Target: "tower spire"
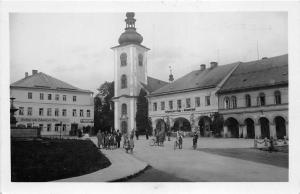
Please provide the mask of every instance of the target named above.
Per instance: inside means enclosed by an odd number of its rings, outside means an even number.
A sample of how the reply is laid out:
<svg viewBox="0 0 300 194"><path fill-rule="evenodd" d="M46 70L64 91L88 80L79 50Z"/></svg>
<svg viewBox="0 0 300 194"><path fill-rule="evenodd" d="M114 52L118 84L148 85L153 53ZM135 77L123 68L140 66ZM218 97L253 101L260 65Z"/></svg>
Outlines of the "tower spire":
<svg viewBox="0 0 300 194"><path fill-rule="evenodd" d="M126 26L125 30L130 29L136 30L135 25L136 19L134 18L135 14L134 12L127 12L126 15L127 18L125 19L126 25Z"/></svg>
<svg viewBox="0 0 300 194"><path fill-rule="evenodd" d="M138 33L136 31L135 25L136 19L134 18L135 14L134 12L127 12L125 21L126 23L125 32L123 32L119 38L119 43L120 45L125 44L136 44L140 45L142 43L143 39L143 37Z"/></svg>

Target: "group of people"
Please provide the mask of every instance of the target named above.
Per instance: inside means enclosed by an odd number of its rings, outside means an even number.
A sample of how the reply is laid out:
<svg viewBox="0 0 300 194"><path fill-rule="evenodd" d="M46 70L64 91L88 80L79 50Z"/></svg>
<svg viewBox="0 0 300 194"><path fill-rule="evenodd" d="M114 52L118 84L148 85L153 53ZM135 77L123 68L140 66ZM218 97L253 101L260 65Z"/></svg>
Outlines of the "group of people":
<svg viewBox="0 0 300 194"><path fill-rule="evenodd" d="M102 132L99 130L97 134L98 146L99 150L101 148L107 149L111 149L120 148L120 144L122 135L119 131L119 130L111 132Z"/></svg>

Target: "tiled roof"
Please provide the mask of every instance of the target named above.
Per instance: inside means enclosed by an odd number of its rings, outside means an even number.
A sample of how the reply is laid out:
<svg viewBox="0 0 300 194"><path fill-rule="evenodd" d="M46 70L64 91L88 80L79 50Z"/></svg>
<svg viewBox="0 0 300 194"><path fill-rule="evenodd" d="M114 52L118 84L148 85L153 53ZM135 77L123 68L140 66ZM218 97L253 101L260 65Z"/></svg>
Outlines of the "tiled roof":
<svg viewBox="0 0 300 194"><path fill-rule="evenodd" d="M154 91L149 95L164 95L164 94L180 92L190 90L198 89L202 89L216 87L239 63L233 63L231 64L223 65L212 68L207 68L204 70L195 70L176 80L172 83L170 83L159 89Z"/></svg>
<svg viewBox="0 0 300 194"><path fill-rule="evenodd" d="M280 84L288 84L288 55L283 55L249 62L241 63L237 69L233 72L229 78L224 84L218 93L221 93L246 89L261 87L272 86Z"/></svg>
<svg viewBox="0 0 300 194"><path fill-rule="evenodd" d="M143 83L141 83L144 88L149 92L151 93L152 92L166 85L167 84L169 83L155 78L153 78L148 76L147 79L147 85L146 85Z"/></svg>
<svg viewBox="0 0 300 194"><path fill-rule="evenodd" d="M57 79L44 73L40 72L35 74L24 78L11 84L10 86L13 88L15 87L22 88L27 88L46 89L55 90L68 91L72 91L92 93L92 92L88 90L84 90L71 85L67 83Z"/></svg>

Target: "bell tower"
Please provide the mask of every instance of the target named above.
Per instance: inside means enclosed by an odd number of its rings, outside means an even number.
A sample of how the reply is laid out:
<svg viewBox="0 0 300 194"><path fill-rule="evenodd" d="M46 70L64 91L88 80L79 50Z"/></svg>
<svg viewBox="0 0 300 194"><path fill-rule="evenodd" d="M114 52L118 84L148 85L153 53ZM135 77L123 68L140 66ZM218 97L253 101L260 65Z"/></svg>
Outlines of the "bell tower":
<svg viewBox="0 0 300 194"><path fill-rule="evenodd" d="M132 12L127 12L125 21L126 23L125 31L120 36L118 41L119 45L111 48L114 52L114 76L115 88L113 100L114 102L114 123L115 129L118 129L123 132L130 133L134 129L136 129L136 123L135 119L136 115L136 110L137 98L139 94L141 87L141 83L148 85L147 84L147 52L149 49L141 44L144 38L138 33L136 31L135 25L136 19L134 18L135 14Z"/></svg>

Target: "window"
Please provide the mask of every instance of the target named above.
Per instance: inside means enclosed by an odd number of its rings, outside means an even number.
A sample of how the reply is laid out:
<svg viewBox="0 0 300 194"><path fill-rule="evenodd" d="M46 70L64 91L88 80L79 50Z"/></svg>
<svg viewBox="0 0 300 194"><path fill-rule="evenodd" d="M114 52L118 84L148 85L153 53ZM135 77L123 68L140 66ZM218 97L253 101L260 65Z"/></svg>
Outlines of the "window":
<svg viewBox="0 0 300 194"><path fill-rule="evenodd" d="M157 103L155 103L157 102L153 103L153 110L156 111L157 111Z"/></svg>
<svg viewBox="0 0 300 194"><path fill-rule="evenodd" d="M210 96L205 96L205 104L206 106L210 106Z"/></svg>
<svg viewBox="0 0 300 194"><path fill-rule="evenodd" d="M44 100L44 94L42 93L40 93L40 100Z"/></svg>
<svg viewBox="0 0 300 194"><path fill-rule="evenodd" d="M43 116L43 108L39 108L39 116Z"/></svg>
<svg viewBox="0 0 300 194"><path fill-rule="evenodd" d="M48 100L52 100L52 94L48 94Z"/></svg>
<svg viewBox="0 0 300 194"><path fill-rule="evenodd" d="M169 109L172 110L173 108L173 101L169 101Z"/></svg>
<svg viewBox="0 0 300 194"><path fill-rule="evenodd" d="M187 98L186 101L186 108L190 108L191 106L191 102L190 98Z"/></svg>
<svg viewBox="0 0 300 194"><path fill-rule="evenodd" d="M274 92L275 100L275 104L281 104L281 95L280 91L276 91Z"/></svg>
<svg viewBox="0 0 300 194"><path fill-rule="evenodd" d="M127 105L126 104L122 104L121 110L122 114L122 115L126 115L127 113Z"/></svg>
<svg viewBox="0 0 300 194"><path fill-rule="evenodd" d="M265 101L265 94L264 93L260 93L258 97L258 105L260 106L264 106L266 104Z"/></svg>
<svg viewBox="0 0 300 194"><path fill-rule="evenodd" d="M127 64L127 54L126 53L122 53L120 56L121 66L126 66Z"/></svg>
<svg viewBox="0 0 300 194"><path fill-rule="evenodd" d="M27 128L31 128L32 127L32 123L27 123Z"/></svg>
<svg viewBox="0 0 300 194"><path fill-rule="evenodd" d="M43 124L39 124L39 127L42 131L43 129Z"/></svg>
<svg viewBox="0 0 300 194"><path fill-rule="evenodd" d="M87 117L88 117L92 116L89 114L91 113L90 110L87 110Z"/></svg>
<svg viewBox="0 0 300 194"><path fill-rule="evenodd" d="M28 92L28 99L32 99L32 92Z"/></svg>
<svg viewBox="0 0 300 194"><path fill-rule="evenodd" d="M19 107L19 115L24 115L24 107Z"/></svg>
<svg viewBox="0 0 300 194"><path fill-rule="evenodd" d="M52 114L52 110L53 109L49 108L47 110L47 116L51 116Z"/></svg>
<svg viewBox="0 0 300 194"><path fill-rule="evenodd" d="M143 66L143 55L141 54L139 54L138 57L139 66Z"/></svg>
<svg viewBox="0 0 300 194"><path fill-rule="evenodd" d="M80 117L83 117L83 110L81 108L80 113Z"/></svg>
<svg viewBox="0 0 300 194"><path fill-rule="evenodd" d="M55 116L59 116L59 108L55 108Z"/></svg>
<svg viewBox="0 0 300 194"><path fill-rule="evenodd" d="M225 109L229 109L230 107L230 101L228 97L225 97L224 100L224 107Z"/></svg>
<svg viewBox="0 0 300 194"><path fill-rule="evenodd" d="M55 124L55 131L58 131L59 124Z"/></svg>
<svg viewBox="0 0 300 194"><path fill-rule="evenodd" d="M67 116L67 111L68 110L64 109L62 111L62 116Z"/></svg>
<svg viewBox="0 0 300 194"><path fill-rule="evenodd" d="M232 96L231 99L232 104L231 102L232 105L233 110L234 109L237 108L237 103L236 96Z"/></svg>
<svg viewBox="0 0 300 194"><path fill-rule="evenodd" d="M127 88L127 79L126 75L122 75L121 78L121 89Z"/></svg>
<svg viewBox="0 0 300 194"><path fill-rule="evenodd" d="M76 102L77 98L76 100L76 96L73 96L73 102Z"/></svg>
<svg viewBox="0 0 300 194"><path fill-rule="evenodd" d="M51 124L47 124L47 131L51 131Z"/></svg>
<svg viewBox="0 0 300 194"><path fill-rule="evenodd" d="M32 107L28 107L27 110L27 115L30 116L32 115Z"/></svg>
<svg viewBox="0 0 300 194"><path fill-rule="evenodd" d="M63 95L63 101L66 101L66 95Z"/></svg>
<svg viewBox="0 0 300 194"><path fill-rule="evenodd" d="M63 124L62 127L62 131L66 131L66 124Z"/></svg>
<svg viewBox="0 0 300 194"><path fill-rule="evenodd" d="M73 109L72 115L74 116L72 117L76 117L77 116L76 109Z"/></svg>
<svg viewBox="0 0 300 194"><path fill-rule="evenodd" d="M161 110L165 110L165 102L161 102Z"/></svg>
<svg viewBox="0 0 300 194"><path fill-rule="evenodd" d="M251 107L251 98L249 94L246 94L245 97L246 107Z"/></svg>
<svg viewBox="0 0 300 194"><path fill-rule="evenodd" d="M195 103L196 107L200 107L200 97L195 97Z"/></svg>
<svg viewBox="0 0 300 194"><path fill-rule="evenodd" d="M177 100L177 109L181 109L182 105L181 107L181 100Z"/></svg>
<svg viewBox="0 0 300 194"><path fill-rule="evenodd" d="M58 101L59 101L59 94L56 94L55 96L55 100Z"/></svg>

